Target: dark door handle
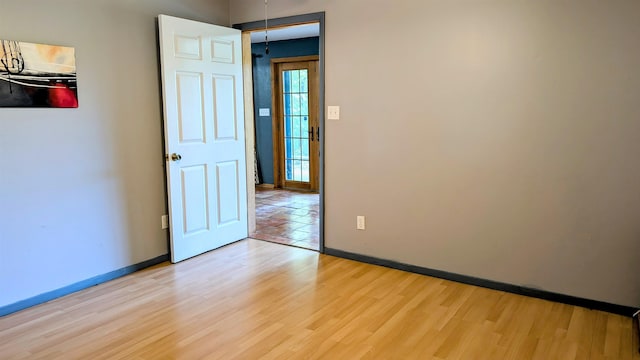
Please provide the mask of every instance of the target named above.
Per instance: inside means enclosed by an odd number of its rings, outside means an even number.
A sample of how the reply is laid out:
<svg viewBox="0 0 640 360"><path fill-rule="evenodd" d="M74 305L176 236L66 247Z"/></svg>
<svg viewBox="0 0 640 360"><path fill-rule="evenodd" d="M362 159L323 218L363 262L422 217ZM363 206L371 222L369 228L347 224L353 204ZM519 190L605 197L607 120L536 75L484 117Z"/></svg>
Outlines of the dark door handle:
<svg viewBox="0 0 640 360"><path fill-rule="evenodd" d="M310 141L314 141L314 130L312 127L311 130L309 132L310 137Z"/></svg>
<svg viewBox="0 0 640 360"><path fill-rule="evenodd" d="M320 140L320 132L319 127L320 126L316 127L317 135L316 137L319 142Z"/></svg>

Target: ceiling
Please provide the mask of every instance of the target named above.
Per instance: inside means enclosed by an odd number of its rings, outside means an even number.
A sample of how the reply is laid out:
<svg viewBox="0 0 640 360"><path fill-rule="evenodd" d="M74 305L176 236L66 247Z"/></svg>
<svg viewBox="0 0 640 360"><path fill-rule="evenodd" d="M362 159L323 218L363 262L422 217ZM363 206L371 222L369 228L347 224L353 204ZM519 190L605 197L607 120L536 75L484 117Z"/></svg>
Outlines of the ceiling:
<svg viewBox="0 0 640 360"><path fill-rule="evenodd" d="M319 35L319 23L312 23L308 24L304 24L285 27L270 29L268 29L268 41L274 41L287 40L320 36ZM265 42L265 30L261 31L255 31L251 32L251 43L256 43Z"/></svg>

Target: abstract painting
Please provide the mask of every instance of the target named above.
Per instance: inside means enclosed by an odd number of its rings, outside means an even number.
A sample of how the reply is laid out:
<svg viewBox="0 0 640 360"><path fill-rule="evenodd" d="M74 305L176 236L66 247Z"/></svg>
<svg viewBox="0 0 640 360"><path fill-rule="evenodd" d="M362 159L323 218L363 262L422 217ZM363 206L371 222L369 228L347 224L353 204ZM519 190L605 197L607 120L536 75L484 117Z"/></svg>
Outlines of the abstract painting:
<svg viewBox="0 0 640 360"><path fill-rule="evenodd" d="M0 40L0 107L37 107L78 108L77 83L74 48L6 40Z"/></svg>

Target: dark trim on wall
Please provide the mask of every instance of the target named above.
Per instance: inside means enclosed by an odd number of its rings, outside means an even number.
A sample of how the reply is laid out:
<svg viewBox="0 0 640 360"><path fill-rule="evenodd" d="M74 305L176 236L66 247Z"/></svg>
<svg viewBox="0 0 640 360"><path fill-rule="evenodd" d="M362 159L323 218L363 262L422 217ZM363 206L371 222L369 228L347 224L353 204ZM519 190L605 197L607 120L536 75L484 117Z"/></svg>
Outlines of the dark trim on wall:
<svg viewBox="0 0 640 360"><path fill-rule="evenodd" d="M331 248L325 248L325 254L347 259L390 268L434 277L466 284L537 298L607 312L631 317L638 309L636 308L583 298L536 289L490 280L438 270L398 262L390 260L373 257Z"/></svg>
<svg viewBox="0 0 640 360"><path fill-rule="evenodd" d="M320 201L319 206L319 227L319 252L324 254L326 252L325 245L325 231L324 227L325 219L325 177L325 141L326 137L325 116L325 35L325 12L316 14L319 18L320 27L319 46L319 119L319 124L321 132L321 138L319 146L320 147L319 184Z"/></svg>
<svg viewBox="0 0 640 360"><path fill-rule="evenodd" d="M277 18L269 18L268 21L269 28L274 28L308 23L319 22L322 24L324 21L325 12L318 12ZM259 20L250 22L235 24L232 25L233 28L243 31L263 30L265 26L265 20ZM322 36L322 28L320 31Z"/></svg>
<svg viewBox="0 0 640 360"><path fill-rule="evenodd" d="M319 181L319 195L320 199L319 204L319 253L325 253L325 243L324 239L325 235L324 227L325 201L324 193L325 189L324 179L325 169L325 79L325 12L312 13L271 19L269 19L269 27L278 27L317 22L319 23L319 78L319 123L321 135L320 148ZM264 29L264 20L260 20L246 23L235 24L231 27L243 31L261 30Z"/></svg>
<svg viewBox="0 0 640 360"><path fill-rule="evenodd" d="M95 286L124 276L135 272L164 262L169 261L169 255L165 254L157 257L94 277L51 291L8 305L0 307L0 317L8 315L64 296Z"/></svg>

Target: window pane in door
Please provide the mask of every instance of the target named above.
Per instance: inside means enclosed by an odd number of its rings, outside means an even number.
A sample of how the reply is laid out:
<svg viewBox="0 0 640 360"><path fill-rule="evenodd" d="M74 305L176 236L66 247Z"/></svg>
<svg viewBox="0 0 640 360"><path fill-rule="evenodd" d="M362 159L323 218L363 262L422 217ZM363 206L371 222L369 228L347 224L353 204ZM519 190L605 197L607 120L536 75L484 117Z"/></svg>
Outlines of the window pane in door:
<svg viewBox="0 0 640 360"><path fill-rule="evenodd" d="M293 159L293 145L292 141L285 141L285 159Z"/></svg>
<svg viewBox="0 0 640 360"><path fill-rule="evenodd" d="M300 70L300 92L303 93L308 93L308 73L306 69L302 70Z"/></svg>
<svg viewBox="0 0 640 360"><path fill-rule="evenodd" d="M284 136L287 137L291 137L292 135L292 121L291 116L285 116L284 119Z"/></svg>
<svg viewBox="0 0 640 360"><path fill-rule="evenodd" d="M302 94L299 96L300 104L300 115L309 115L308 111L309 107L308 100L308 95L304 94Z"/></svg>
<svg viewBox="0 0 640 360"><path fill-rule="evenodd" d="M303 139L301 142L301 150L302 148L301 159L304 160L309 160L309 140L307 139Z"/></svg>
<svg viewBox="0 0 640 360"><path fill-rule="evenodd" d="M291 112L292 115L303 115L301 114L300 103L300 95L298 94L290 94Z"/></svg>
<svg viewBox="0 0 640 360"><path fill-rule="evenodd" d="M291 138L300 138L301 136L301 131L300 116L292 116L293 125L293 129Z"/></svg>
<svg viewBox="0 0 640 360"><path fill-rule="evenodd" d="M284 93L283 96L283 114L284 116L288 116L291 115L291 108L290 99L290 95L286 93Z"/></svg>
<svg viewBox="0 0 640 360"><path fill-rule="evenodd" d="M285 93L291 93L291 72L287 71L286 71L284 72L283 73L283 86L284 84L283 91Z"/></svg>
<svg viewBox="0 0 640 360"><path fill-rule="evenodd" d="M293 163L293 180L296 181L301 181L302 177L301 176L301 169L302 171L301 161L299 160L294 160Z"/></svg>
<svg viewBox="0 0 640 360"><path fill-rule="evenodd" d="M308 73L306 69L300 70L288 70L282 71L283 87L283 107L284 117L282 120L284 124L285 175L287 181L309 182L309 139L310 135L309 118L308 81Z"/></svg>
<svg viewBox="0 0 640 360"><path fill-rule="evenodd" d="M301 181L305 182L309 182L310 178L309 173L309 169L310 165L309 161L302 161L302 170L301 177L302 177Z"/></svg>
<svg viewBox="0 0 640 360"><path fill-rule="evenodd" d="M301 155L302 151L301 147L301 143L300 139L294 139L292 140L293 146L293 158L296 159L301 159Z"/></svg>
<svg viewBox="0 0 640 360"><path fill-rule="evenodd" d="M286 176L287 180L292 180L293 178L293 160L286 160L285 164L286 170L285 168Z"/></svg>
<svg viewBox="0 0 640 360"><path fill-rule="evenodd" d="M309 128L308 117L306 116L301 116L301 138L306 139L310 138L309 137Z"/></svg>
<svg viewBox="0 0 640 360"><path fill-rule="evenodd" d="M300 71L298 70L295 70L291 71L291 92L294 93L299 93L300 91L300 77L299 75Z"/></svg>

